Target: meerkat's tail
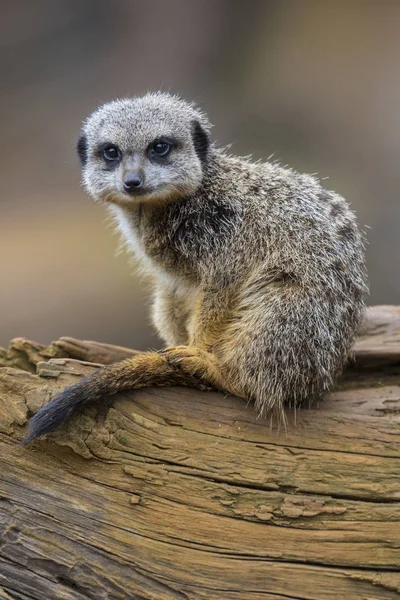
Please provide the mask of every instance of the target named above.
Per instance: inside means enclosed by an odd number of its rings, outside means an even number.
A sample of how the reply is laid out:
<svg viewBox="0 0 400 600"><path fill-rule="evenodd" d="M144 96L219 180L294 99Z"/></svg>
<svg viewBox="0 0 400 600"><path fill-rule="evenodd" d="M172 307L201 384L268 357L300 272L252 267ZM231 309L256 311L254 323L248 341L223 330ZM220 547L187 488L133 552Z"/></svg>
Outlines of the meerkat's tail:
<svg viewBox="0 0 400 600"><path fill-rule="evenodd" d="M24 440L25 445L37 437L55 430L76 411L90 404L122 391L132 390L148 386L160 386L183 385L203 389L217 388L218 386L207 377L207 366L200 361L197 363L192 361L190 369L184 368L185 359L181 360L175 355L172 359L168 354L168 350L163 352L146 352L105 367L84 378L58 395L36 413L30 421L27 435Z"/></svg>

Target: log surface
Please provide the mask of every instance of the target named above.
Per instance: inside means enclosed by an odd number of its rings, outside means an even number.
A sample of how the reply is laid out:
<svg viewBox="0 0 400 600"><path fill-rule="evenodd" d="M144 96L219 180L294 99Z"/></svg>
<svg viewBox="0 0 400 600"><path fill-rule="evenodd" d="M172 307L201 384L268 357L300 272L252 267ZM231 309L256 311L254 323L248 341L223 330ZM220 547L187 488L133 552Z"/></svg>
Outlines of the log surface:
<svg viewBox="0 0 400 600"><path fill-rule="evenodd" d="M237 398L183 388L151 389L122 394L77 415L58 432L27 447L20 445L28 418L59 391L100 366L133 354L130 349L64 338L47 347L21 339L13 340L8 350L0 349L0 600L114 600L125 599L154 600L400 600L400 307L375 307L368 310L368 317L355 346L355 361L349 366L334 392L312 409L289 413L287 432L255 417L252 406Z"/></svg>

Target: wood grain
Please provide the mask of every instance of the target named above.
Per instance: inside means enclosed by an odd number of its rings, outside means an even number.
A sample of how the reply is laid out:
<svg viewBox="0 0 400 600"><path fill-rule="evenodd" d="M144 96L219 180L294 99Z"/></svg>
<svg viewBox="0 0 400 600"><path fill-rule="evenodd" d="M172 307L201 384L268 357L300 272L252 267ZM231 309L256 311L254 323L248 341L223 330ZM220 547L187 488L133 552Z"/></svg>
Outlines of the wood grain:
<svg viewBox="0 0 400 600"><path fill-rule="evenodd" d="M355 359L332 394L312 409L289 413L287 431L255 417L251 406L237 398L181 388L151 389L119 395L74 417L62 430L28 447L20 446L28 417L60 390L102 365L134 352L128 349L65 338L47 347L21 339L12 342L9 349L0 351L0 599L77 600L89 599L204 600L383 600L400 598L400 307L375 307L368 310L368 317L355 346Z"/></svg>

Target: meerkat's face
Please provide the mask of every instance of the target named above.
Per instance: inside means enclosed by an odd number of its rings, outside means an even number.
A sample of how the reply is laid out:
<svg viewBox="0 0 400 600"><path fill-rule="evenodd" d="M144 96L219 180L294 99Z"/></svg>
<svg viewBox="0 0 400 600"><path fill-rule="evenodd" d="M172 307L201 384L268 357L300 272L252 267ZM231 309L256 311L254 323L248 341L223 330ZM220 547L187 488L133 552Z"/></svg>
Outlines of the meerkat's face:
<svg viewBox="0 0 400 600"><path fill-rule="evenodd" d="M78 152L81 160L83 184L91 196L96 200L127 207L139 201L161 201L176 200L196 191L200 184L209 149L209 136L210 124L203 114L190 105L174 96L159 93L133 99L110 102L101 107L91 115L85 123L78 144Z"/></svg>

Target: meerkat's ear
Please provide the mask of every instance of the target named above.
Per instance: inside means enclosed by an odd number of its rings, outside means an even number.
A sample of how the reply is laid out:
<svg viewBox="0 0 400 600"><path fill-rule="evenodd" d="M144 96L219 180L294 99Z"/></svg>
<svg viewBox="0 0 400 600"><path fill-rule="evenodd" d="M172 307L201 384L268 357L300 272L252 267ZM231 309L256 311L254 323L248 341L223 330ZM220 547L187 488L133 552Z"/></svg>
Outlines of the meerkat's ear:
<svg viewBox="0 0 400 600"><path fill-rule="evenodd" d="M192 123L192 137L195 150L201 162L203 163L206 161L209 147L210 143L210 138L208 133L204 130L199 121L195 120Z"/></svg>
<svg viewBox="0 0 400 600"><path fill-rule="evenodd" d="M87 139L85 134L82 134L79 138L77 144L77 152L79 156L82 167L86 164L87 160Z"/></svg>

